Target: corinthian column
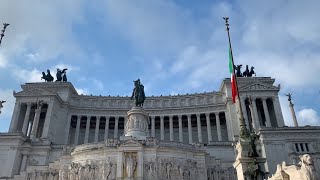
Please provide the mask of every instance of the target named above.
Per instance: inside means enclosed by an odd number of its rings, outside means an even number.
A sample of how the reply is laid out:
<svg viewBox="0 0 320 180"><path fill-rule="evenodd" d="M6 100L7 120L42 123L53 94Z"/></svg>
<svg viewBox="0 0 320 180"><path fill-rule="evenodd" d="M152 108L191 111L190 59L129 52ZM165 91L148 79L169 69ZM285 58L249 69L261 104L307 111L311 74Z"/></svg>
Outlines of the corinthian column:
<svg viewBox="0 0 320 180"><path fill-rule="evenodd" d="M119 116L115 117L115 121L114 132L114 138L118 138L118 127L119 117L117 117Z"/></svg>
<svg viewBox="0 0 320 180"><path fill-rule="evenodd" d="M268 109L266 101L267 98L263 97L265 98L262 98L263 107L266 120L266 127L271 127L271 123Z"/></svg>
<svg viewBox="0 0 320 180"><path fill-rule="evenodd" d="M160 116L160 130L161 140L164 140L164 116Z"/></svg>
<svg viewBox="0 0 320 180"><path fill-rule="evenodd" d="M217 129L218 141L222 141L221 130L220 121L219 116L219 112L217 112L215 113L216 121Z"/></svg>
<svg viewBox="0 0 320 180"><path fill-rule="evenodd" d="M211 125L210 122L210 114L208 113L204 114L206 115L207 131L208 135L208 142L212 141Z"/></svg>
<svg viewBox="0 0 320 180"><path fill-rule="evenodd" d="M29 122L30 113L31 109L31 105L33 105L31 103L27 103L27 108L24 119L22 131L25 136L27 135L27 131Z"/></svg>
<svg viewBox="0 0 320 180"><path fill-rule="evenodd" d="M43 128L42 137L40 138L44 139L47 139L48 137L50 125L52 112L53 108L53 101L49 101L48 104L47 110L45 118L45 120ZM70 126L70 122L69 124L66 125L69 126Z"/></svg>
<svg viewBox="0 0 320 180"><path fill-rule="evenodd" d="M197 119L197 123L198 137L198 142L202 142L202 134L201 127L200 114L196 114Z"/></svg>
<svg viewBox="0 0 320 180"><path fill-rule="evenodd" d="M240 99L241 101L241 105L243 113L245 120L246 126L248 130L250 129L248 115L245 103L245 97L241 97Z"/></svg>
<svg viewBox="0 0 320 180"><path fill-rule="evenodd" d="M277 96L273 97L272 99L274 107L275 114L277 121L277 123L279 127L283 127L285 125L284 122L284 121L282 113L280 104L279 99L279 97Z"/></svg>
<svg viewBox="0 0 320 180"><path fill-rule="evenodd" d="M98 142L99 136L99 132L100 120L100 116L96 116L96 122L95 131L95 135L94 142Z"/></svg>
<svg viewBox="0 0 320 180"><path fill-rule="evenodd" d="M68 144L69 142L69 138L70 128L72 116L72 115L69 111L68 115L65 128L65 134L66 136L64 140L64 144Z"/></svg>
<svg viewBox="0 0 320 180"><path fill-rule="evenodd" d="M89 141L90 126L90 124L91 116L87 116L86 127L85 136L84 143L88 143Z"/></svg>
<svg viewBox="0 0 320 180"><path fill-rule="evenodd" d="M174 141L173 132L173 116L171 116L173 115L169 116L169 120L170 134L170 141Z"/></svg>
<svg viewBox="0 0 320 180"><path fill-rule="evenodd" d="M108 139L109 129L109 118L111 117L107 116L105 117L106 119L105 129L104 140L107 140Z"/></svg>
<svg viewBox="0 0 320 180"><path fill-rule="evenodd" d="M79 115L77 115L77 119L76 130L74 138L74 144L77 145L78 145L79 135L80 130L81 116Z"/></svg>
<svg viewBox="0 0 320 180"><path fill-rule="evenodd" d="M155 116L151 116L151 137L155 137Z"/></svg>
<svg viewBox="0 0 320 180"><path fill-rule="evenodd" d="M178 115L179 130L179 142L183 142L183 138L182 125L182 115Z"/></svg>
<svg viewBox="0 0 320 180"><path fill-rule="evenodd" d="M187 115L188 123L188 130L189 140L189 144L192 144L193 142L192 132L191 119L191 114L189 114Z"/></svg>
<svg viewBox="0 0 320 180"><path fill-rule="evenodd" d="M38 127L40 116L41 110L41 106L35 109L35 114L32 128L31 133L30 135L31 139L35 139L37 134Z"/></svg>
<svg viewBox="0 0 320 180"><path fill-rule="evenodd" d="M260 122L258 116L257 108L256 103L256 98L254 97L253 96L252 101L253 116L252 120L253 118L256 128L257 131L260 127Z"/></svg>
<svg viewBox="0 0 320 180"><path fill-rule="evenodd" d="M13 132L16 131L18 121L21 109L21 104L20 102L16 102L15 105L11 121L9 129L9 132Z"/></svg>

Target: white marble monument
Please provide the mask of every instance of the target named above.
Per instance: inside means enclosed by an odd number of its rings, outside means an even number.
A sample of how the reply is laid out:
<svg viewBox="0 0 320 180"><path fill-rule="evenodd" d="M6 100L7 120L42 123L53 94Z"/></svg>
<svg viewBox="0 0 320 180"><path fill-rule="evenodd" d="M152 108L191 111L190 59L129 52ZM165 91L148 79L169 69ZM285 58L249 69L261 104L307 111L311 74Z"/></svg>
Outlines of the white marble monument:
<svg viewBox="0 0 320 180"><path fill-rule="evenodd" d="M213 92L169 96L147 96L142 108L133 108L134 104L129 97L107 96L91 96L79 95L71 83L67 82L57 82L27 83L22 85L22 91L12 93L16 99L9 130L0 134L0 172L0 179L22 180L27 179L64 179L68 180L93 178L102 179L226 179L233 180L237 179L235 164L237 156L234 146L239 138L239 118L234 105L231 100L231 92L230 79L224 79L219 89ZM267 77L238 78L240 97L247 128L255 128L261 143L257 152L267 161L262 165L266 172L275 173L278 165L284 161L288 164L296 164L299 160L299 155L310 154L313 159L315 170L320 168L320 127L312 126L300 127L285 127L278 96L279 86L274 85L275 79ZM37 100L42 100L41 108L37 108ZM248 96L253 101L250 105Z"/></svg>

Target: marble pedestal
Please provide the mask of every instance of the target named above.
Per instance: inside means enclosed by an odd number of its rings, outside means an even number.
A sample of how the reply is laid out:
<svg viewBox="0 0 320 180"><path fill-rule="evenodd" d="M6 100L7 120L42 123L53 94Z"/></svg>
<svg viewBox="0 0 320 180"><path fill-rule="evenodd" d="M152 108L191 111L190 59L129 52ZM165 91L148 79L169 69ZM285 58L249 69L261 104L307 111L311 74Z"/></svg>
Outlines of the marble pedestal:
<svg viewBox="0 0 320 180"><path fill-rule="evenodd" d="M125 126L125 131L124 136L120 137L121 140L127 140L128 138L130 139L131 137L138 140L146 140L147 137L150 137L149 130L148 132L149 117L148 113L141 107L134 107L127 113L128 115L128 119Z"/></svg>

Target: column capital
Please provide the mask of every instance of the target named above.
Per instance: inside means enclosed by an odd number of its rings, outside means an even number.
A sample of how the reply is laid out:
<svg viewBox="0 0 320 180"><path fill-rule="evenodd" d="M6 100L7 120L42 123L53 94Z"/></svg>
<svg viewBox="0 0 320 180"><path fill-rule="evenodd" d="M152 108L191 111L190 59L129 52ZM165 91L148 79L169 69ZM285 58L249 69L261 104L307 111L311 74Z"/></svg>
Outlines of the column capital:
<svg viewBox="0 0 320 180"><path fill-rule="evenodd" d="M151 119L155 119L156 116L150 116Z"/></svg>
<svg viewBox="0 0 320 180"><path fill-rule="evenodd" d="M164 115L161 115L160 118L163 119L164 117Z"/></svg>
<svg viewBox="0 0 320 180"><path fill-rule="evenodd" d="M102 117L99 115L98 115L94 117L98 118L97 119Z"/></svg>
<svg viewBox="0 0 320 180"><path fill-rule="evenodd" d="M267 97L261 97L262 101L266 101L267 99Z"/></svg>
<svg viewBox="0 0 320 180"><path fill-rule="evenodd" d="M27 106L31 106L32 104L32 102L27 102L26 104Z"/></svg>
<svg viewBox="0 0 320 180"><path fill-rule="evenodd" d="M206 112L208 113L205 113L206 117L210 117L210 113Z"/></svg>
<svg viewBox="0 0 320 180"><path fill-rule="evenodd" d="M181 113L180 115L177 115L180 120L182 117Z"/></svg>
<svg viewBox="0 0 320 180"><path fill-rule="evenodd" d="M173 115L169 115L169 118L172 119L173 117Z"/></svg>
<svg viewBox="0 0 320 180"><path fill-rule="evenodd" d="M191 118L191 115L193 114L187 114L186 116L189 118Z"/></svg>
<svg viewBox="0 0 320 180"><path fill-rule="evenodd" d="M201 114L199 113L195 115L198 117L196 118L200 117Z"/></svg>
<svg viewBox="0 0 320 180"><path fill-rule="evenodd" d="M214 112L215 116L219 116L220 112Z"/></svg>

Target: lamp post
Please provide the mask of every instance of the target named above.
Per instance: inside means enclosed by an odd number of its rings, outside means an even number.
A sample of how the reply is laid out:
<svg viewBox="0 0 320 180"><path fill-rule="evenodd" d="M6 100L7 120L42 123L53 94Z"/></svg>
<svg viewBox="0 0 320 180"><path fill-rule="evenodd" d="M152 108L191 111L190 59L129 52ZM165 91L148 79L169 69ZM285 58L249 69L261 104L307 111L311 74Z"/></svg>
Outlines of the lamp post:
<svg viewBox="0 0 320 180"><path fill-rule="evenodd" d="M0 45L1 47L1 43L4 36L5 31L7 27L7 26L11 25L7 23L3 23L3 28L2 32L0 36L1 36L0 41Z"/></svg>

